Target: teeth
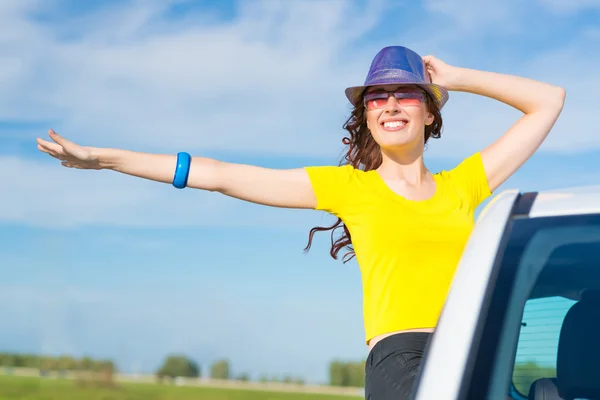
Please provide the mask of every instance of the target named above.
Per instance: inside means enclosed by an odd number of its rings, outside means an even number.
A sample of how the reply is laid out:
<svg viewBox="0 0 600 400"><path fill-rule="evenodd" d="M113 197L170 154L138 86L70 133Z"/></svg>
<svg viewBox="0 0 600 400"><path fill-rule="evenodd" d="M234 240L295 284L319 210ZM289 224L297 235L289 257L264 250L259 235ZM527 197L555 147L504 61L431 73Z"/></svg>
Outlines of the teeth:
<svg viewBox="0 0 600 400"><path fill-rule="evenodd" d="M387 121L389 122L384 122L384 127L389 128L395 128L406 125L404 121Z"/></svg>

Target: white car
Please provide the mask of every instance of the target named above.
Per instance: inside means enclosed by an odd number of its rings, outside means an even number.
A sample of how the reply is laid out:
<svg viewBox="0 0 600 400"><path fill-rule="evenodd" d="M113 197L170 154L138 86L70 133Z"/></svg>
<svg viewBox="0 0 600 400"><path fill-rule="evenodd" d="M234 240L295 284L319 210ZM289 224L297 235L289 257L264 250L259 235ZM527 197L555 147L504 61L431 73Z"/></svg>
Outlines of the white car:
<svg viewBox="0 0 600 400"><path fill-rule="evenodd" d="M414 392L414 400L496 400L508 398L520 400L555 400L600 399L600 186L564 190L526 193L506 191L493 198L481 213L466 247Z"/></svg>

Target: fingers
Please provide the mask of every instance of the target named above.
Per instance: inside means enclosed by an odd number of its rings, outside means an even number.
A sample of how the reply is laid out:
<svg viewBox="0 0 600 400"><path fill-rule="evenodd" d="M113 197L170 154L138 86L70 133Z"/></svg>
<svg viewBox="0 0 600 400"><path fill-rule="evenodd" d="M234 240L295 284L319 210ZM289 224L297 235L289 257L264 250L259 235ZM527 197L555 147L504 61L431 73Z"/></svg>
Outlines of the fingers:
<svg viewBox="0 0 600 400"><path fill-rule="evenodd" d="M49 133L50 138L55 142L63 147L66 145L72 143L58 134L52 129L49 129L48 133Z"/></svg>
<svg viewBox="0 0 600 400"><path fill-rule="evenodd" d="M74 166L71 162L73 157L66 153L64 149L60 145L43 140L38 138L37 140L38 144L37 149L59 160L63 161L61 164L66 167L70 168L74 168Z"/></svg>
<svg viewBox="0 0 600 400"><path fill-rule="evenodd" d="M77 153L77 148L78 146L74 143L64 138L58 134L52 129L49 129L49 135L52 140L63 149L64 153L70 154L74 154Z"/></svg>
<svg viewBox="0 0 600 400"><path fill-rule="evenodd" d="M87 161L89 157L88 151L81 146L71 141L66 139L58 134L53 130L53 129L49 129L49 134L50 138L55 142L53 143L46 141L38 140L46 149L50 150L50 154L55 154L59 156L65 157L72 157L83 161Z"/></svg>
<svg viewBox="0 0 600 400"><path fill-rule="evenodd" d="M49 131L49 135L53 142L39 138L36 139L38 150L47 154L61 161L61 165L67 168L84 169L96 169L97 165L90 164L86 161L88 156L85 152L86 150L74 143L68 140L63 138L51 129Z"/></svg>
<svg viewBox="0 0 600 400"><path fill-rule="evenodd" d="M63 148L59 144L49 142L38 138L37 141L38 145L37 148L41 151L51 155L58 158L60 157L64 157L67 155Z"/></svg>
<svg viewBox="0 0 600 400"><path fill-rule="evenodd" d="M425 66L426 71L430 76L430 80L431 78L431 73L434 72L434 68L433 63L434 57L432 56L424 56L423 59Z"/></svg>

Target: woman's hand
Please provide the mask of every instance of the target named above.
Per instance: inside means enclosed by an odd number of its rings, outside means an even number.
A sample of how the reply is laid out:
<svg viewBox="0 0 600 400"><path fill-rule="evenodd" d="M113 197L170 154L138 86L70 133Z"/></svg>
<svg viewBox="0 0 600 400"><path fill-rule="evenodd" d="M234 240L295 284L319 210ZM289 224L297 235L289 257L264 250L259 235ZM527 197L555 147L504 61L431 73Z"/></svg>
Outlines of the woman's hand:
<svg viewBox="0 0 600 400"><path fill-rule="evenodd" d="M429 55L423 57L426 69L433 83L442 86L448 90L454 90L458 83L460 68L458 67L452 66L433 56Z"/></svg>
<svg viewBox="0 0 600 400"><path fill-rule="evenodd" d="M50 129L49 131L49 135L53 142L51 142L38 138L37 141L39 150L50 155L55 158L62 161L62 165L69 168L86 169L93 169L97 170L102 169L98 160L97 156L94 155L93 148L81 146L66 139L57 134L54 130Z"/></svg>

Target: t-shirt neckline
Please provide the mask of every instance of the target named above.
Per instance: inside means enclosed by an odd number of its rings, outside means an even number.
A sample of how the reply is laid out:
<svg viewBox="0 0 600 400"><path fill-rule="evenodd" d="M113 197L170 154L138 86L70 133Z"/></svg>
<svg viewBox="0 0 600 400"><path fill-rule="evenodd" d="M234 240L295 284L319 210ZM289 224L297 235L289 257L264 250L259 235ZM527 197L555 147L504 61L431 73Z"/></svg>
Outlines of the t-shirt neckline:
<svg viewBox="0 0 600 400"><path fill-rule="evenodd" d="M399 194L392 190L381 176L377 170L371 170L374 176L374 180L377 185L378 189L385 195L395 201L407 204L420 205L426 205L436 201L440 197L443 186L439 174L437 173L432 174L435 181L435 185L436 187L433 195L427 199L417 200L409 199Z"/></svg>

